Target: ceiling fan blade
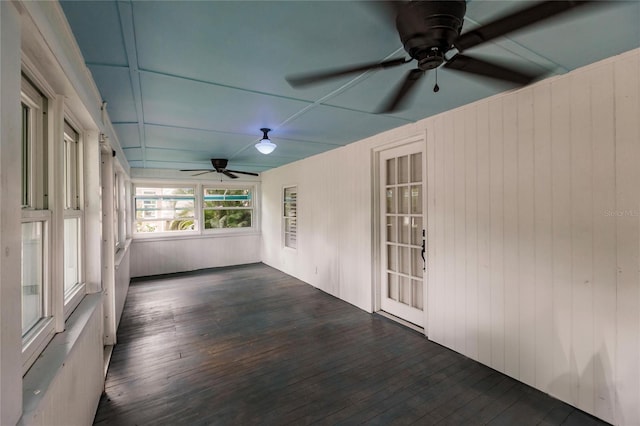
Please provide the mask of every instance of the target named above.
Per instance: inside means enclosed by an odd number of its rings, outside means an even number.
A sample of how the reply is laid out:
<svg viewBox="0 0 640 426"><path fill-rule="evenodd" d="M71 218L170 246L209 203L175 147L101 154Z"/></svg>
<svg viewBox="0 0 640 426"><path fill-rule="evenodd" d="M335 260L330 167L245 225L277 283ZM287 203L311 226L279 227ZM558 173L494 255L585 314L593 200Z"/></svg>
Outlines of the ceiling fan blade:
<svg viewBox="0 0 640 426"><path fill-rule="evenodd" d="M426 72L419 69L413 69L406 74L405 78L394 93L383 105L385 105L377 112L382 113L387 113L392 112L400 108L401 104L407 99L406 97L414 86Z"/></svg>
<svg viewBox="0 0 640 426"><path fill-rule="evenodd" d="M528 26L538 22L561 14L577 7L589 4L597 3L596 1L574 0L549 0L540 2L511 14L502 17L480 27L463 34L454 42L454 46L460 51L463 51L498 37L503 36L511 32Z"/></svg>
<svg viewBox="0 0 640 426"><path fill-rule="evenodd" d="M232 170L226 169L227 172L230 172L235 173L248 175L255 176L259 176L259 174L257 173L242 171Z"/></svg>
<svg viewBox="0 0 640 426"><path fill-rule="evenodd" d="M194 174L191 176L197 176L202 175L208 173L214 172L216 170L204 169L182 169L181 172L201 172L199 173Z"/></svg>
<svg viewBox="0 0 640 426"><path fill-rule="evenodd" d="M286 79L292 87L296 87L303 86L346 75L364 72L370 70L388 68L404 64L410 61L403 58L398 58L390 60L353 66L351 67L318 72L297 75L286 77Z"/></svg>
<svg viewBox="0 0 640 426"><path fill-rule="evenodd" d="M229 178L236 179L239 177L233 174L229 172L231 171L225 170L221 170L220 172L229 177Z"/></svg>
<svg viewBox="0 0 640 426"><path fill-rule="evenodd" d="M539 75L523 72L490 62L470 57L465 55L457 54L442 66L448 69L470 73L476 75L480 75L502 81L506 81L518 85L523 86L528 84L535 80Z"/></svg>

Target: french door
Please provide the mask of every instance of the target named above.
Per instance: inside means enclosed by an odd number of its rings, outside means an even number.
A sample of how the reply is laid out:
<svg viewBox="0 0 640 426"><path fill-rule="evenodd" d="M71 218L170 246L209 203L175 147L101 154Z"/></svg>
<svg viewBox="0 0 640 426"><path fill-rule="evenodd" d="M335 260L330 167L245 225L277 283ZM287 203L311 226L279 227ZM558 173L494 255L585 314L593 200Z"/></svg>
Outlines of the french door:
<svg viewBox="0 0 640 426"><path fill-rule="evenodd" d="M379 187L381 191L380 202L380 257L381 261L380 282L380 306L383 311L425 328L425 262L424 257L426 240L424 235L426 224L424 213L426 200L425 191L425 148L423 142L416 142L380 152L379 159L380 180Z"/></svg>

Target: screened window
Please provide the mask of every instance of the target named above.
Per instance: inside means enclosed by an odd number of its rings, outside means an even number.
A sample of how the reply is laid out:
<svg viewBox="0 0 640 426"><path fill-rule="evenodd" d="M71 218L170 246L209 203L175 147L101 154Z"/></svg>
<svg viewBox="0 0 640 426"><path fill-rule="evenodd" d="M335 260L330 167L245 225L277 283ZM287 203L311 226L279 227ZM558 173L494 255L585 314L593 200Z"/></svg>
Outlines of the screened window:
<svg viewBox="0 0 640 426"><path fill-rule="evenodd" d="M285 187L283 191L283 229L284 233L283 238L285 247L296 249L297 247L297 186Z"/></svg>
<svg viewBox="0 0 640 426"><path fill-rule="evenodd" d="M46 208L47 202L45 192L47 181L46 176L46 145L44 136L46 99L24 76L21 84L22 152L21 164L22 168L22 223L21 227L22 235L21 253L22 257L21 274L22 302L22 333L24 337L30 332L36 333L42 326L42 322L50 313L50 301L47 296L50 292L48 287L48 254L47 245L50 220L50 213Z"/></svg>
<svg viewBox="0 0 640 426"><path fill-rule="evenodd" d="M114 207L115 211L114 218L114 234L116 251L122 248L127 238L127 225L126 221L127 213L127 197L130 193L127 188L128 188L126 178L124 172L118 171L114 177Z"/></svg>
<svg viewBox="0 0 640 426"><path fill-rule="evenodd" d="M252 188L227 188L205 187L203 190L203 211L204 229L253 228L254 212Z"/></svg>
<svg viewBox="0 0 640 426"><path fill-rule="evenodd" d="M64 222L63 237L64 243L63 259L64 295L66 301L81 285L83 280L81 266L83 217L82 206L82 181L81 177L82 159L79 133L65 120L63 140L64 146L63 163L64 185Z"/></svg>
<svg viewBox="0 0 640 426"><path fill-rule="evenodd" d="M195 191L193 186L172 187L168 186L135 186L135 201L136 233L148 234L168 232L192 231L197 229L197 221L195 215Z"/></svg>

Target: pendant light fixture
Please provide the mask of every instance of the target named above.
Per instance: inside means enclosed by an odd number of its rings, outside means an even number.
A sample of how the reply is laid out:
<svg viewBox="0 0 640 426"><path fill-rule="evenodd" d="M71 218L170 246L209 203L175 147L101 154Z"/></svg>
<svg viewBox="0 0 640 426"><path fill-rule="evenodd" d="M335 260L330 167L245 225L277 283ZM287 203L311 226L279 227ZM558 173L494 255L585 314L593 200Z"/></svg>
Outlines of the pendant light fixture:
<svg viewBox="0 0 640 426"><path fill-rule="evenodd" d="M274 151L277 145L271 142L268 136L268 132L272 129L266 128L259 129L263 132L263 137L259 143L255 144L256 149L261 153L266 155Z"/></svg>

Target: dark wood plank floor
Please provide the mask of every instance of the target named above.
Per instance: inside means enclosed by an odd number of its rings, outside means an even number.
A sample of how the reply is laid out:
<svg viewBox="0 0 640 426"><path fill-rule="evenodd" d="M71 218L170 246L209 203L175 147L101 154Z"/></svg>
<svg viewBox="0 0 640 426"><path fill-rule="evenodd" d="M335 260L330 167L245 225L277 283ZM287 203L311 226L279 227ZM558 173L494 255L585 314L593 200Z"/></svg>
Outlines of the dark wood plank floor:
<svg viewBox="0 0 640 426"><path fill-rule="evenodd" d="M263 264L249 265L137 280L131 284L107 378L105 392L100 402L95 421L96 425L281 425L322 424L515 425L587 425L606 424L578 410L452 351L426 340L424 336L378 315L371 315Z"/></svg>

